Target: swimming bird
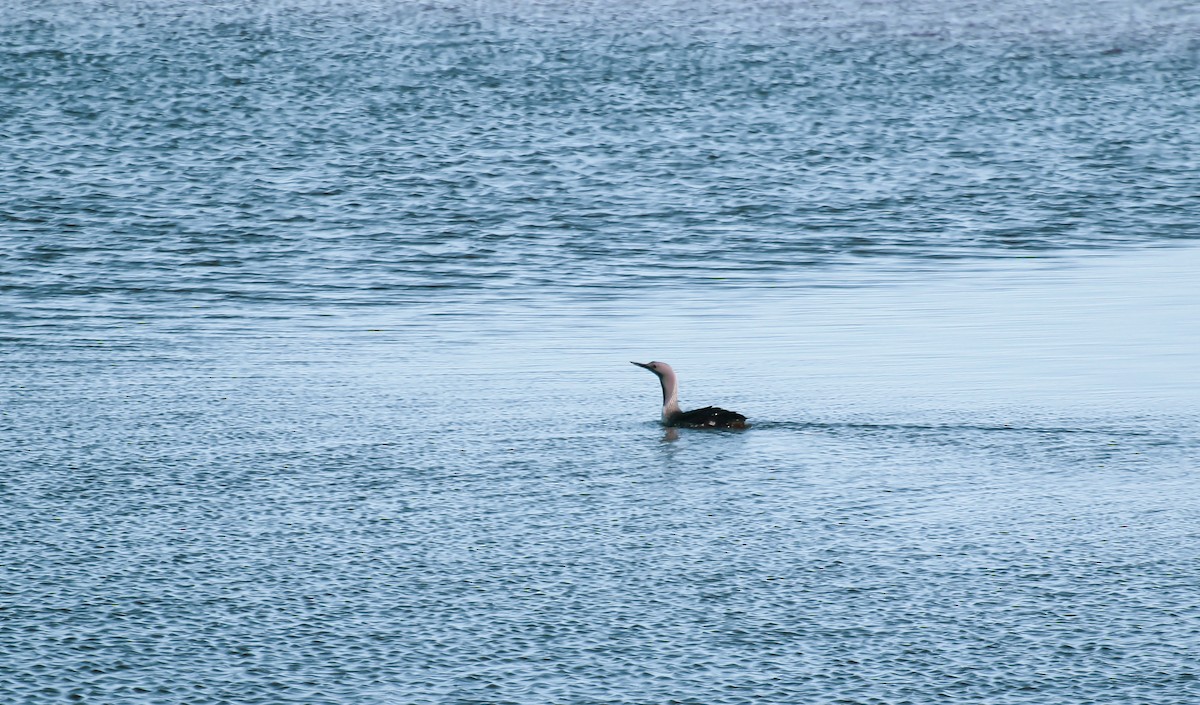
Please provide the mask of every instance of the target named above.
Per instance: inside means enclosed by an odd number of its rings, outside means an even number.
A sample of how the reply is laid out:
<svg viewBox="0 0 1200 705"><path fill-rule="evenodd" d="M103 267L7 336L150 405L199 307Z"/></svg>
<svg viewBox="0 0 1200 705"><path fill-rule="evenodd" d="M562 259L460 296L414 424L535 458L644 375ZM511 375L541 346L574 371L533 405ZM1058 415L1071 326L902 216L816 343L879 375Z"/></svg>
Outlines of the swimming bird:
<svg viewBox="0 0 1200 705"><path fill-rule="evenodd" d="M738 413L711 406L685 412L681 410L678 401L678 384L676 375L672 367L664 362L653 361L648 363L630 362L652 372L659 378L662 387L663 395L662 424L669 427L747 429L746 417Z"/></svg>

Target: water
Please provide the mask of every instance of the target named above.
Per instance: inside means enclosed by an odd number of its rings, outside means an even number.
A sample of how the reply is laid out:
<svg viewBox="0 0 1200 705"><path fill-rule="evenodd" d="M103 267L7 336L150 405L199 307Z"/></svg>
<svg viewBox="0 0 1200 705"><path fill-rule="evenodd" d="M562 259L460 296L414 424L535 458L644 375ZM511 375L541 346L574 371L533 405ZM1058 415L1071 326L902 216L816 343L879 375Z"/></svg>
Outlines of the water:
<svg viewBox="0 0 1200 705"><path fill-rule="evenodd" d="M1192 161L1200 145L1200 13L1175 3L758 3L592 3L156 2L0 4L0 454L0 703L897 703L1192 702L1199 694L1197 581L1200 336L1200 179ZM666 359L680 372L684 407L719 404L749 415L747 433L666 432L657 425L657 384L628 360Z"/></svg>

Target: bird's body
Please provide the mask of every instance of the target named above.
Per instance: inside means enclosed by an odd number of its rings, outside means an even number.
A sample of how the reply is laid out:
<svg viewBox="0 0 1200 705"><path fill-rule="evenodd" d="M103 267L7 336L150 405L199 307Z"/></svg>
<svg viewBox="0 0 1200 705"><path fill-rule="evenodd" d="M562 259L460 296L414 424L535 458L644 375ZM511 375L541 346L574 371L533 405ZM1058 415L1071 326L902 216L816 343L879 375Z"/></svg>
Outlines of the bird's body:
<svg viewBox="0 0 1200 705"><path fill-rule="evenodd" d="M653 361L649 363L631 363L652 372L659 378L663 392L663 407L661 421L665 427L748 429L745 416L731 411L711 406L686 412L682 411L678 403L678 384L676 374L669 364Z"/></svg>

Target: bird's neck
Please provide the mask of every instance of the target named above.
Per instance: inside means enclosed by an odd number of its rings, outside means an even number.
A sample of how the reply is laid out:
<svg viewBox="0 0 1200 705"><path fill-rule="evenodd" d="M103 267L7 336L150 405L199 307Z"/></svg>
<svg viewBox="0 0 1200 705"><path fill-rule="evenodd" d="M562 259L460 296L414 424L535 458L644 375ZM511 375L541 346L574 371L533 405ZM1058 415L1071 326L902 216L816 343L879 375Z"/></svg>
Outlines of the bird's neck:
<svg viewBox="0 0 1200 705"><path fill-rule="evenodd" d="M673 373L661 375L660 380L663 392L663 405L662 418L664 422L682 413L678 401L678 386L676 378Z"/></svg>

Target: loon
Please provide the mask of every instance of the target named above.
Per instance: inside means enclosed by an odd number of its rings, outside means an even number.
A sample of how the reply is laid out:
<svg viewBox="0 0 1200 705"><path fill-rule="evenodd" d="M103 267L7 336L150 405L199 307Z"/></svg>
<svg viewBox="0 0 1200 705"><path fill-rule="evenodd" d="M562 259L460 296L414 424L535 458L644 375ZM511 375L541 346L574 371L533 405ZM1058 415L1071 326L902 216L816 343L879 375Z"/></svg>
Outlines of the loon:
<svg viewBox="0 0 1200 705"><path fill-rule="evenodd" d="M653 372L660 380L663 392L663 407L661 419L663 425L670 427L743 429L748 428L746 417L738 413L711 406L685 412L681 410L678 401L678 384L676 375L671 366L663 362L654 361L647 363L632 362L630 363Z"/></svg>

